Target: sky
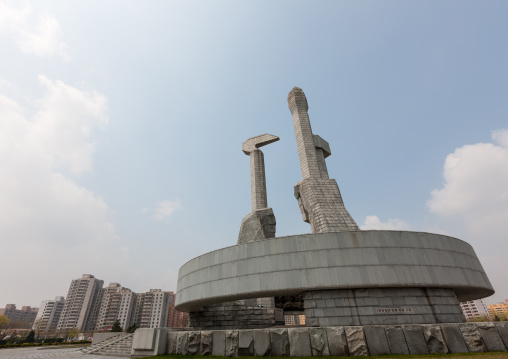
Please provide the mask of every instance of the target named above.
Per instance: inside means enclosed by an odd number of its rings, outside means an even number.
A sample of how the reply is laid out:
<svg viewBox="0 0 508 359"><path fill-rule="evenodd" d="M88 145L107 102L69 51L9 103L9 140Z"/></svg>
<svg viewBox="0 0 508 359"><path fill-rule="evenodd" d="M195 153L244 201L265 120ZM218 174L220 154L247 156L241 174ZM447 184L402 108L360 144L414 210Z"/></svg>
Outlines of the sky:
<svg viewBox="0 0 508 359"><path fill-rule="evenodd" d="M268 198L277 220L277 236L310 233L310 226L302 221L292 187L302 178L287 95L294 85L305 90L313 132L329 142L332 154L327 160L329 176L337 180L347 209L362 229L391 229L441 233L465 240L473 246L497 293L485 300L488 305L508 298L508 237L508 29L506 1L182 1L0 1L0 270L0 308L7 304L39 306L41 301L67 294L70 282L85 273L144 293L153 287L175 291L179 266L202 253L236 244L242 218L251 211L249 161L240 146L247 138L270 132L281 140L264 148Z"/></svg>

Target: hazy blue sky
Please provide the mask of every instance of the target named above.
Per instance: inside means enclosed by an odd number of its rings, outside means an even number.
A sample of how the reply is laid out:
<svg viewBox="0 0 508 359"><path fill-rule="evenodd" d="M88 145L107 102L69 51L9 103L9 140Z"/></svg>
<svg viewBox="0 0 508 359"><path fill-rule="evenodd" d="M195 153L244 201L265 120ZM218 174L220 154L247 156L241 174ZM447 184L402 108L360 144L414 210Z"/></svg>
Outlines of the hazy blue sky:
<svg viewBox="0 0 508 359"><path fill-rule="evenodd" d="M361 228L398 229L445 233L473 244L497 292L485 301L490 304L508 298L506 278L508 271L508 1L67 1L0 1L0 267L2 271L0 307L7 303L38 306L42 300L66 294L71 280L89 272L107 283L117 282L138 292L156 288L176 290L177 271L184 262L208 251L236 244L241 219L250 212L249 158L240 150L246 138L269 132L282 140L264 148L269 204L276 214L278 236L310 232L310 226L302 221L292 188L301 178L292 122L286 98L293 85L303 88L308 98L313 131L331 143L332 156L327 159L329 175L337 180L347 208Z"/></svg>

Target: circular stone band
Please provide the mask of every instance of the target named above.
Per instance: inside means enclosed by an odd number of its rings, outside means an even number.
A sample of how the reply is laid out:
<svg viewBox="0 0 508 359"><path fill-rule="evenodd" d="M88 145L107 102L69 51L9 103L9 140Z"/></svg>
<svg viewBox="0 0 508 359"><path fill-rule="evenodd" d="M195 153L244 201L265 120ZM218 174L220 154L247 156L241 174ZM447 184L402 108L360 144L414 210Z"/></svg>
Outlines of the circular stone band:
<svg viewBox="0 0 508 359"><path fill-rule="evenodd" d="M180 268L176 296L176 309L187 312L198 311L202 306L220 302L244 299L286 295L316 290L356 288L433 287L452 288L460 301L479 299L493 294L494 290L481 265L472 247L464 241L448 236L419 232L373 230L311 234L280 237L237 245L210 252L190 260Z"/></svg>

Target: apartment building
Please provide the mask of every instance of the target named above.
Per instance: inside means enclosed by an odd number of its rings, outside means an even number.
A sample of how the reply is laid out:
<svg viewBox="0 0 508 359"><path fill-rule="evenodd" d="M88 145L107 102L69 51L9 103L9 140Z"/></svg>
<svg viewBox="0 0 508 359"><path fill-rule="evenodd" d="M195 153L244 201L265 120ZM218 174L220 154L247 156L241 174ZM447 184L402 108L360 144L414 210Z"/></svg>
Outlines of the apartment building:
<svg viewBox="0 0 508 359"><path fill-rule="evenodd" d="M169 297L168 304L168 311L166 323L166 327L175 328L183 328L188 327L189 317L189 313L177 311L174 306L175 304L175 293L171 291L167 292Z"/></svg>
<svg viewBox="0 0 508 359"><path fill-rule="evenodd" d="M103 280L98 279L89 274L83 274L82 278L72 280L63 309L60 319L57 326L57 330L64 330L76 328L82 331L90 331L95 329L99 306L98 301L99 292L103 285Z"/></svg>
<svg viewBox="0 0 508 359"><path fill-rule="evenodd" d="M95 328L97 330L110 330L116 320L119 320L121 327L125 329L132 324L135 309L136 299L136 294L129 289L123 287L117 283L110 283L108 287L101 289L98 302L100 303Z"/></svg>
<svg viewBox="0 0 508 359"><path fill-rule="evenodd" d="M136 306L134 314L134 321L139 328L153 328L166 327L167 318L167 314L170 298L169 294L159 289L152 289L148 292L144 293L138 293L136 296Z"/></svg>
<svg viewBox="0 0 508 359"><path fill-rule="evenodd" d="M487 316L489 315L487 308L485 304L482 299L477 300L462 302L460 304L461 308L466 319L472 319L476 317Z"/></svg>
<svg viewBox="0 0 508 359"><path fill-rule="evenodd" d="M126 329L131 326L134 322L134 316L136 301L137 294L126 288L125 287L121 294L121 295L117 317L116 319L118 319L122 328Z"/></svg>
<svg viewBox="0 0 508 359"><path fill-rule="evenodd" d="M29 306L24 306L23 305L21 309L17 309L15 304L7 304L5 308L0 309L0 314L4 314L9 320L14 327L19 328L26 328L24 327L30 328L33 324L37 315L39 308L33 308Z"/></svg>
<svg viewBox="0 0 508 359"><path fill-rule="evenodd" d="M57 329L58 322L61 316L65 302L65 298L61 296L57 296L54 300L46 300L42 301L37 315L33 325L32 329L37 331L44 332L56 331Z"/></svg>
<svg viewBox="0 0 508 359"><path fill-rule="evenodd" d="M168 313L166 326L172 328L184 328L188 327L189 323L189 313L183 312L181 312L175 309L174 305L169 305L168 308Z"/></svg>
<svg viewBox="0 0 508 359"><path fill-rule="evenodd" d="M488 305L487 308L488 311L491 316L501 316L507 318L508 318L508 299L506 299L505 302L495 303L497 304Z"/></svg>
<svg viewBox="0 0 508 359"><path fill-rule="evenodd" d="M301 312L286 312L288 313L284 313L284 322L286 326L301 326L305 325L305 315Z"/></svg>

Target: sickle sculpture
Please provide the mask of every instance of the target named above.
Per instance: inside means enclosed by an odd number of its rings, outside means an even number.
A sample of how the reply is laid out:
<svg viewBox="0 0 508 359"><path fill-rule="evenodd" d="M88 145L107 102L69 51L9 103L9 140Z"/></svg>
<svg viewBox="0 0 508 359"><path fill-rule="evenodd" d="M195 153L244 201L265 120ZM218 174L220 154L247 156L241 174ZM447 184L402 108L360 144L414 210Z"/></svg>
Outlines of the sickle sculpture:
<svg viewBox="0 0 508 359"><path fill-rule="evenodd" d="M279 137L269 134L265 134L250 138L242 144L242 150L245 154L250 156L251 194L252 212L243 218L238 240L238 244L275 237L275 227L276 223L272 208L268 208L267 200L266 183L264 163L264 156L262 152L259 148L268 144L278 141Z"/></svg>

